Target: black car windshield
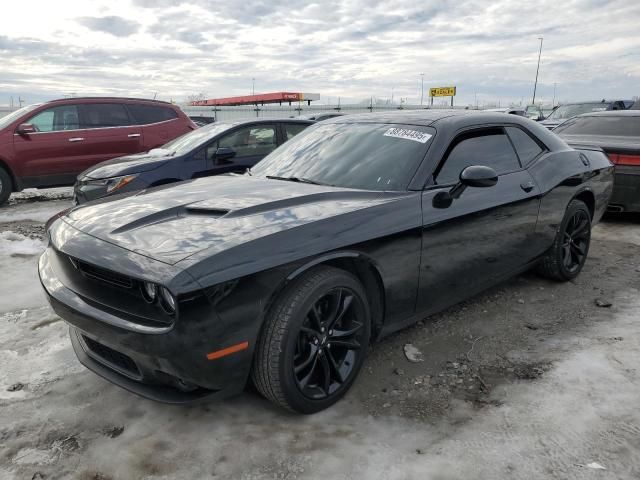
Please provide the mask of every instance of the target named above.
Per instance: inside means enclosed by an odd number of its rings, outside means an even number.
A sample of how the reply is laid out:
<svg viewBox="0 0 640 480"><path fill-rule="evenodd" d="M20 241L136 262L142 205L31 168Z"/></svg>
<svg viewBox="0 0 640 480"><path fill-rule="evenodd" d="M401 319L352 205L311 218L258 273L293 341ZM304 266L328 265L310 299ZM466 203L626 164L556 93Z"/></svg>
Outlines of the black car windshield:
<svg viewBox="0 0 640 480"><path fill-rule="evenodd" d="M42 104L32 104L34 105L29 105L21 108L4 116L0 118L0 130L8 126L14 121L23 115L33 110Z"/></svg>
<svg viewBox="0 0 640 480"><path fill-rule="evenodd" d="M405 190L424 156L435 130L430 127L394 124L356 123L331 123L312 126L270 154L253 168L250 173L255 176L274 177L349 188L384 191Z"/></svg>
<svg viewBox="0 0 640 480"><path fill-rule="evenodd" d="M573 135L617 136L640 137L640 116L595 116L589 116L577 117L566 122L555 129L553 133Z"/></svg>
<svg viewBox="0 0 640 480"><path fill-rule="evenodd" d="M173 152L176 155L181 155L191 151L215 136L224 131L229 129L234 124L226 123L214 123L202 127L187 133L163 145L161 149Z"/></svg>
<svg viewBox="0 0 640 480"><path fill-rule="evenodd" d="M607 110L610 104L599 102L597 103L569 104L560 106L550 114L547 120L554 120L558 121L570 118L581 114L599 111L603 111Z"/></svg>

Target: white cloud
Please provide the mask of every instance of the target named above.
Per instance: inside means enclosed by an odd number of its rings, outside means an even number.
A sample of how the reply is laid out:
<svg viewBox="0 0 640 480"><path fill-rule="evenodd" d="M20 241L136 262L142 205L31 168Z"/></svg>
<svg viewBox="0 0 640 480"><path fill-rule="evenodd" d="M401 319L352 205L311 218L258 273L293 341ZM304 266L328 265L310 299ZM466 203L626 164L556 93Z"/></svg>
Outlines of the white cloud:
<svg viewBox="0 0 640 480"><path fill-rule="evenodd" d="M640 93L639 49L640 43L640 4L635 0L601 2L584 0L527 2L497 0L489 4L468 0L428 2L390 1L330 1L309 4L297 1L207 0L175 1L117 0L92 2L31 0L28 13L16 2L4 5L0 25L0 104L8 102L8 96L20 94L24 98L59 97L72 91L78 94L154 95L179 100L194 92L207 92L211 97L249 93L254 76L257 91L295 90L320 92L323 96L357 98L394 95L416 101L420 94L420 73L425 73L425 87L456 83L459 103L472 103L477 93L480 99L529 100L532 90L537 58L538 36L545 35L538 93L550 102L555 82L560 100L612 97L629 98Z"/></svg>

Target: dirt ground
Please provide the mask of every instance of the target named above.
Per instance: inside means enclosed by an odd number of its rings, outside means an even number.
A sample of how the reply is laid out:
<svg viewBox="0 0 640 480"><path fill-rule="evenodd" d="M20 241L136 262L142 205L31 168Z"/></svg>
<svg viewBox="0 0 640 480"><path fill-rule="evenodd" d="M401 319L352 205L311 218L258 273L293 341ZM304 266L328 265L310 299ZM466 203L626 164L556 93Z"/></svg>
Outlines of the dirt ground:
<svg viewBox="0 0 640 480"><path fill-rule="evenodd" d="M38 253L42 250L43 223L50 215L70 205L69 189L22 193L0 210L0 269L3 289L0 298L0 479L62 479L105 480L128 479L403 479L640 479L640 248L640 216L608 218L594 229L591 251L583 273L573 282L558 284L527 273L373 345L359 379L346 398L327 411L306 418L281 411L251 392L222 402L192 407L172 407L141 399L86 371L73 356L65 325L47 306L35 270ZM410 362L404 352L409 344L421 353L420 361Z"/></svg>

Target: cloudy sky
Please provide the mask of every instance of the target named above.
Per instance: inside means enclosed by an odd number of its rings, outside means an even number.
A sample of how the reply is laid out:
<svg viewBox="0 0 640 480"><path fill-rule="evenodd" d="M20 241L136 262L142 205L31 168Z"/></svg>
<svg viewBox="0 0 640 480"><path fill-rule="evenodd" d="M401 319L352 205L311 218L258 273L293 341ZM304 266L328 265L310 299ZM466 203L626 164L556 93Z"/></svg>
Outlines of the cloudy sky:
<svg viewBox="0 0 640 480"><path fill-rule="evenodd" d="M469 104L494 100L528 102L532 95L540 35L544 40L537 97L550 103L556 82L558 100L595 99L606 97L630 98L640 94L640 1L634 0L491 1L469 0L410 1L326 0L315 3L292 0L105 0L30 0L26 2L3 2L0 18L0 106L19 96L28 102L74 94L145 96L184 101L188 96L202 92L210 98L251 93L253 77L256 92L285 91L318 92L324 100L357 101L369 96L420 101L420 73L424 73L425 90L430 86L458 85L457 103Z"/></svg>

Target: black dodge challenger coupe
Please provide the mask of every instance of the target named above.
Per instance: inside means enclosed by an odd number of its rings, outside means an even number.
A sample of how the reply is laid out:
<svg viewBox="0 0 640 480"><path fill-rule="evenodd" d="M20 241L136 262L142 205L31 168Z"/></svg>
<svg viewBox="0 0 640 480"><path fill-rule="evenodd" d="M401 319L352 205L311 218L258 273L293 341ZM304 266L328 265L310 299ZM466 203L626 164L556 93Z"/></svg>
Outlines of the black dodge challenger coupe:
<svg viewBox="0 0 640 480"><path fill-rule="evenodd" d="M246 174L204 178L153 189L129 197L76 207L48 224L49 245L39 262L40 279L55 311L70 324L71 342L81 362L99 375L141 396L172 403L184 403L241 392L249 378L266 398L295 412L312 413L331 406L350 388L362 366L369 342L432 314L533 266L550 278L568 281L580 273L589 249L591 226L601 218L611 194L613 166L599 147L572 148L554 134L529 119L494 112L424 111L344 116L313 125L275 151Z"/></svg>

